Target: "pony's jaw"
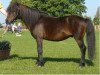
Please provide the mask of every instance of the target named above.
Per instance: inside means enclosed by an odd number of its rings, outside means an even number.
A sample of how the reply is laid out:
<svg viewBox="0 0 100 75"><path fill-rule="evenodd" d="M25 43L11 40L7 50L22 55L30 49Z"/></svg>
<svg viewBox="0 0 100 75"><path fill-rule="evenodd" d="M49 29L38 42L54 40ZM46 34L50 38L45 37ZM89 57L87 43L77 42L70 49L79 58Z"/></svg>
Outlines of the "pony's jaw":
<svg viewBox="0 0 100 75"><path fill-rule="evenodd" d="M10 24L14 22L15 20L10 21L6 19L6 24Z"/></svg>

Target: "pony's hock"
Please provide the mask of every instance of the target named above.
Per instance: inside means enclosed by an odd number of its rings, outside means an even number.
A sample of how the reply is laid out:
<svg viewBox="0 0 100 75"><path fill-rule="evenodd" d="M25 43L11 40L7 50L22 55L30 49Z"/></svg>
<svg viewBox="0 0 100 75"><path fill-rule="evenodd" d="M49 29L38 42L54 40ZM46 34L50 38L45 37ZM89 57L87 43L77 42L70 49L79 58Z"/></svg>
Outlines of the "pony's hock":
<svg viewBox="0 0 100 75"><path fill-rule="evenodd" d="M80 49L81 53L81 59L80 63L81 65L79 66L84 66L85 62L85 55L86 49L83 38L86 32L87 36L88 52L89 58L92 59L93 59L95 51L95 39L94 28L90 20L82 18L82 17L74 15L61 17L53 17L48 15L42 11L36 9L32 9L26 6L19 3L11 3L8 8L7 10L8 14L7 19L6 17L6 22L8 23L12 23L13 21L17 19L21 19L25 24L29 30L31 34L36 40L37 44L38 60L39 60L41 61L37 61L39 66L42 66L43 65L41 60L43 60L43 51L42 47L43 43L43 39L45 39L51 41L61 41L67 39L69 37L73 37L76 41Z"/></svg>

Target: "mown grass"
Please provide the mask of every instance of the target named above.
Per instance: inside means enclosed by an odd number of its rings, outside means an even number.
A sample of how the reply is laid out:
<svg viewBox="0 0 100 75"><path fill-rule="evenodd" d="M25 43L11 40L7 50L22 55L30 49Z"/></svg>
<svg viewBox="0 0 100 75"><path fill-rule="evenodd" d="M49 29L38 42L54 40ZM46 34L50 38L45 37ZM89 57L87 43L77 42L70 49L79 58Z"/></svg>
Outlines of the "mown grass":
<svg viewBox="0 0 100 75"><path fill-rule="evenodd" d="M86 66L82 68L79 67L80 55L80 50L78 46L73 38L70 38L66 40L60 42L56 42L48 41L44 40L43 49L43 54L45 62L46 62L44 67L39 67L34 63L36 63L37 53L36 42L32 37L29 32L30 31L23 31L21 37L16 37L15 34L10 33L10 32L6 34L3 38L0 38L0 40L7 40L11 42L12 46L10 58L6 60L2 61L0 61L0 74L99 74L99 42L99 31L96 31L96 57L94 61L92 62L94 63L93 65L89 63L88 56L86 52ZM0 33L2 33L1 31Z"/></svg>

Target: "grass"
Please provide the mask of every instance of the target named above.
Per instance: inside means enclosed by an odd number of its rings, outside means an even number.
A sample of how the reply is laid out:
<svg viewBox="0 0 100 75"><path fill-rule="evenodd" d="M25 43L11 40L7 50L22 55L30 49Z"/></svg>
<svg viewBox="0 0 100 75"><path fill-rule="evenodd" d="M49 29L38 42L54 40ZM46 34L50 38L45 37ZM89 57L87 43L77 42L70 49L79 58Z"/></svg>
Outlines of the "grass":
<svg viewBox="0 0 100 75"><path fill-rule="evenodd" d="M36 63L37 53L36 42L32 37L29 32L30 31L23 31L21 37L16 37L15 34L10 33L10 32L6 34L3 38L0 38L0 40L7 40L11 42L12 46L10 58L6 60L2 61L0 61L0 74L98 74L100 73L99 70L100 66L99 65L99 36L100 32L98 31L96 31L96 59L93 61L94 65L90 65L88 58L87 52L86 55L86 66L84 68L80 68L79 66L80 56L80 51L78 46L72 37L66 40L60 42L56 42L48 41L44 40L43 51L43 55L45 62L46 62L44 67L39 67L34 63ZM2 32L3 31L0 31L0 35Z"/></svg>

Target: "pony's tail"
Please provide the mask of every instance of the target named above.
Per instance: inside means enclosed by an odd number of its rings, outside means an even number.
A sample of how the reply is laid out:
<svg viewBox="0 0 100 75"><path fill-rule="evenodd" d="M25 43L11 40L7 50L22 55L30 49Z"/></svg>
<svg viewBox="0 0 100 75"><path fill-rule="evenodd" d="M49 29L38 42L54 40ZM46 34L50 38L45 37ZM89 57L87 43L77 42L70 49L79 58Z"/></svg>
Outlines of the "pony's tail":
<svg viewBox="0 0 100 75"><path fill-rule="evenodd" d="M86 19L87 26L86 31L87 42L88 48L88 55L90 60L93 60L95 53L95 33L94 28L92 22L88 19Z"/></svg>

